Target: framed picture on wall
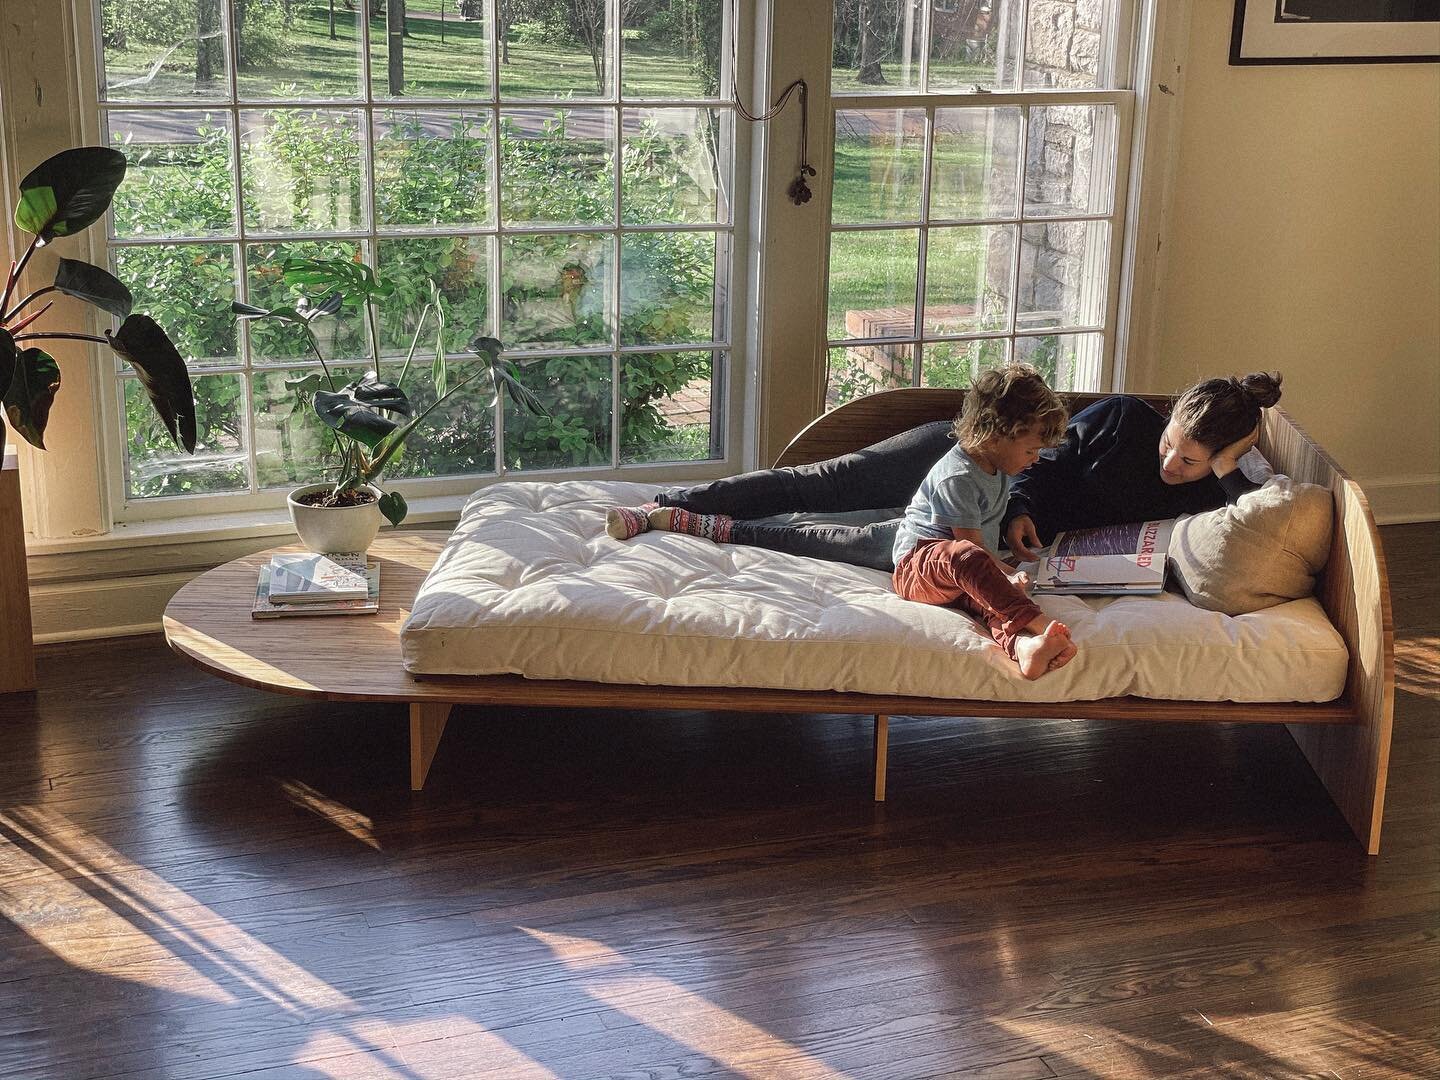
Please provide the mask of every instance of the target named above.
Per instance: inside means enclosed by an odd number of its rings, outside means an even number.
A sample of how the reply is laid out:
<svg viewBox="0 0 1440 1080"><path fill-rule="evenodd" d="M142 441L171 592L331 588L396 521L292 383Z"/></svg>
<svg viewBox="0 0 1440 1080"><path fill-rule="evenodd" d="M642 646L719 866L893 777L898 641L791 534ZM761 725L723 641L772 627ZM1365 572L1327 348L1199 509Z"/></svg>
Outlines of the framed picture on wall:
<svg viewBox="0 0 1440 1080"><path fill-rule="evenodd" d="M1440 0L1236 0L1229 61L1231 65L1429 62L1440 62Z"/></svg>

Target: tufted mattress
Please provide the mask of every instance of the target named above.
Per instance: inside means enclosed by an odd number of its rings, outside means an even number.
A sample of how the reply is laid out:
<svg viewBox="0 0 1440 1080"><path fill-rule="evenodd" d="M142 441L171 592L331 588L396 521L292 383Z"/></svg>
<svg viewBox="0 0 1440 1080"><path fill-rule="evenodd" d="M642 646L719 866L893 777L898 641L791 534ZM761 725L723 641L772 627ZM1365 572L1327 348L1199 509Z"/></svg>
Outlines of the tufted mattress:
<svg viewBox="0 0 1440 1080"><path fill-rule="evenodd" d="M1095 598L1041 597L1044 612L1067 622L1081 651L1073 663L1035 682L1026 682L978 624L956 610L905 602L892 593L886 573L656 531L620 543L604 533L604 510L611 505L636 505L653 496L653 484L574 482L495 484L469 499L457 528L422 586L402 633L403 663L410 673L523 676L627 684L780 688L1034 702L1096 699L1122 695L1202 701L1327 701L1340 696L1346 677L1346 647L1314 598L1291 602L1254 614L1234 618L1196 608L1179 596Z"/></svg>

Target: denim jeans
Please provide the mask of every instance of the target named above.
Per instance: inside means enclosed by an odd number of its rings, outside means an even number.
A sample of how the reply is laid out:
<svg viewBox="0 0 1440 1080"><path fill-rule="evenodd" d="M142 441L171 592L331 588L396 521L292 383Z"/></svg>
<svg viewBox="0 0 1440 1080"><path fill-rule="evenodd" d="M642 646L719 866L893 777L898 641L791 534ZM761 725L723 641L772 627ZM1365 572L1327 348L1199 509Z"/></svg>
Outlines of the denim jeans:
<svg viewBox="0 0 1440 1080"><path fill-rule="evenodd" d="M935 462L954 446L951 420L927 423L852 453L807 465L755 471L657 495L657 503L706 514L725 514L735 519L730 542L891 572L894 568L892 550L904 509Z"/></svg>

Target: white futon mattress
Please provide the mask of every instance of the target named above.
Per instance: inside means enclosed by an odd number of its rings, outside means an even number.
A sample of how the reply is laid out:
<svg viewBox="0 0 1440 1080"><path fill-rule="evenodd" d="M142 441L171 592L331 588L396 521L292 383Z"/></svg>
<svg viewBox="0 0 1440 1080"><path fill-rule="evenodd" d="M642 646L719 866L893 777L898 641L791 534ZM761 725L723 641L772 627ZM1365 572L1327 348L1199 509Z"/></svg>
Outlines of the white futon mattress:
<svg viewBox="0 0 1440 1080"><path fill-rule="evenodd" d="M778 688L1014 701L1089 700L1117 696L1248 702L1332 700L1342 692L1348 660L1344 644L1316 600L1309 598L1237 618L1204 611L1178 596L1104 598L1042 597L1037 601L1047 614L1067 622L1081 651L1071 664L1034 682L1025 681L980 625L956 610L903 601L891 591L888 573L653 531L622 543L604 534L604 511L611 505L636 505L653 496L656 487L623 481L497 484L475 495L419 593L402 633L404 666L412 674L504 674L625 684Z"/></svg>

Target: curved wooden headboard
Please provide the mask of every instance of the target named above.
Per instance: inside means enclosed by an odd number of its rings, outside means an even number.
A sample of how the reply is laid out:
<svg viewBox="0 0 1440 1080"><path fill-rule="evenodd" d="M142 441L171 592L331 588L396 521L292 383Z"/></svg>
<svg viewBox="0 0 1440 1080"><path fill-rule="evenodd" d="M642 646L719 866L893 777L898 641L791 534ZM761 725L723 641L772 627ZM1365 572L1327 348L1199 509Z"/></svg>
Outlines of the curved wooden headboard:
<svg viewBox="0 0 1440 1080"><path fill-rule="evenodd" d="M1267 409L1259 448L1276 471L1294 479L1329 487L1334 500L1335 520L1331 555L1317 585L1317 596L1350 650L1349 670L1343 700L1357 718L1354 726L1286 725L1355 832L1373 855L1378 849L1394 703L1394 648L1388 578L1378 529L1362 489L1283 409ZM900 388L858 398L816 419L796 436L775 461L777 467L808 464L867 446L920 424L956 416L964 399L964 390L936 388ZM1108 395L1061 394L1072 413ZM1164 413L1169 413L1172 397L1137 395ZM1235 705L1236 721L1243 721L1244 705Z"/></svg>
<svg viewBox="0 0 1440 1080"><path fill-rule="evenodd" d="M808 464L864 447L924 423L952 418L960 412L965 390L941 388L899 388L880 392L853 400L817 418L794 437L774 463L775 467ZM1072 414L1110 395L1061 393L1061 397ZM1169 413L1173 399L1167 396L1137 395L1165 414Z"/></svg>

